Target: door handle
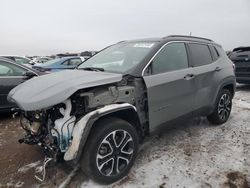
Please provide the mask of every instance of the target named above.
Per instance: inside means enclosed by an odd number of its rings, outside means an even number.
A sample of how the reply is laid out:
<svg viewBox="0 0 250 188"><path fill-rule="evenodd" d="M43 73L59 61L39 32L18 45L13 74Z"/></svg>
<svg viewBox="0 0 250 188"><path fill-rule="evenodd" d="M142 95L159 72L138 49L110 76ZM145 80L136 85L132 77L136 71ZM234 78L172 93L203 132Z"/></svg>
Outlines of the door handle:
<svg viewBox="0 0 250 188"><path fill-rule="evenodd" d="M194 78L196 76L193 74L188 74L185 76L184 77L185 80L190 80Z"/></svg>
<svg viewBox="0 0 250 188"><path fill-rule="evenodd" d="M219 71L223 68L218 67L216 67L214 71Z"/></svg>

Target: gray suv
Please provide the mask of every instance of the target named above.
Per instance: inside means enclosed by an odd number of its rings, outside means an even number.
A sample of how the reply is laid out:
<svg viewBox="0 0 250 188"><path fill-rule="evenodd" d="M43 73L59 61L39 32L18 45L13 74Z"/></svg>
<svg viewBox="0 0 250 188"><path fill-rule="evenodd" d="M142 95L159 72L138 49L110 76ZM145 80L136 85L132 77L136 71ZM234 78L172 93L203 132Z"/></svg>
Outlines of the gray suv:
<svg viewBox="0 0 250 188"><path fill-rule="evenodd" d="M160 128L168 126L179 120L196 116L207 116L209 121L214 124L223 124L228 120L232 106L232 100L235 90L235 78L233 66L221 46L208 39L195 37L174 35L162 38L123 41L106 48L80 65L77 70L68 70L34 78L14 88L8 95L9 100L16 103L21 108L21 125L28 134L19 141L24 143L38 145L42 147L47 157L58 159L62 158L72 164L80 163L83 171L91 178L98 182L107 184L118 180L126 175L132 166L136 157L139 145L148 136L152 134Z"/></svg>

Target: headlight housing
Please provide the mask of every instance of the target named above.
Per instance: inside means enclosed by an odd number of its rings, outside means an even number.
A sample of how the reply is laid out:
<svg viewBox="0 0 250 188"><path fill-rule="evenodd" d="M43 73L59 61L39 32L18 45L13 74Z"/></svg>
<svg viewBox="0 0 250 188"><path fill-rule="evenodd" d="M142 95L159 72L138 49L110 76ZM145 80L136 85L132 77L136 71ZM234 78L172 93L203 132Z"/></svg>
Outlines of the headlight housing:
<svg viewBox="0 0 250 188"><path fill-rule="evenodd" d="M40 129L42 122L44 119L44 113L40 111L35 111L37 112L29 112L26 114L21 115L20 123L23 129L29 132L33 135L36 135L40 133Z"/></svg>

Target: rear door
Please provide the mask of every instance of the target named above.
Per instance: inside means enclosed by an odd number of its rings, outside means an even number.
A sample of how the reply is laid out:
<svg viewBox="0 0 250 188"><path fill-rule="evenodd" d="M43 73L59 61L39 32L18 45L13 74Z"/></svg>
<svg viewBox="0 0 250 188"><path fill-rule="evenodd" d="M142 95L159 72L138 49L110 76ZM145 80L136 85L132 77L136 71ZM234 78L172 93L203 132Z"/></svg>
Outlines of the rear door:
<svg viewBox="0 0 250 188"><path fill-rule="evenodd" d="M191 65L194 69L195 73L195 90L197 91L195 95L195 107L194 105L195 110L202 110L198 112L203 112L204 110L205 115L209 110L209 108L213 105L212 103L213 99L216 94L218 83L221 79L217 77L223 67L220 66L219 59L219 55L216 49L212 46L206 45L208 44L198 43L194 43L190 42L189 44L188 42L188 48L190 53L191 61Z"/></svg>
<svg viewBox="0 0 250 188"><path fill-rule="evenodd" d="M24 73L28 71L27 70L18 66L14 65L14 64L3 61L0 60L0 109L4 109L13 107L15 105L7 101L7 96L10 90L16 86L24 81Z"/></svg>
<svg viewBox="0 0 250 188"><path fill-rule="evenodd" d="M154 130L157 126L187 114L191 113L193 109L195 89L194 78L195 77L193 69L189 67L188 58L186 47L185 43L181 42L172 42L165 45L161 49L155 56L150 63L149 67L146 70L143 77L147 87L148 99L150 131Z"/></svg>

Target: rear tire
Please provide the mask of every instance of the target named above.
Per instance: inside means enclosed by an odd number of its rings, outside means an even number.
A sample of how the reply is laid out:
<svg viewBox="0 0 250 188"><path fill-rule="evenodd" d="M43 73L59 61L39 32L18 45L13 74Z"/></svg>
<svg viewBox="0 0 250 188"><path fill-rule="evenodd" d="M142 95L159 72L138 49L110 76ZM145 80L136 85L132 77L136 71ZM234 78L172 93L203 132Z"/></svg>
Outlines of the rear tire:
<svg viewBox="0 0 250 188"><path fill-rule="evenodd" d="M138 135L135 128L130 124L122 119L114 118L108 118L99 121L95 124L87 140L81 161L81 167L84 173L92 179L100 183L107 184L113 183L118 180L127 175L133 164L135 160L137 154L139 142Z"/></svg>
<svg viewBox="0 0 250 188"><path fill-rule="evenodd" d="M207 118L210 122L216 125L220 125L226 122L228 119L230 115L232 107L232 95L230 91L226 89L222 89L219 93L218 95L214 109L214 110Z"/></svg>

